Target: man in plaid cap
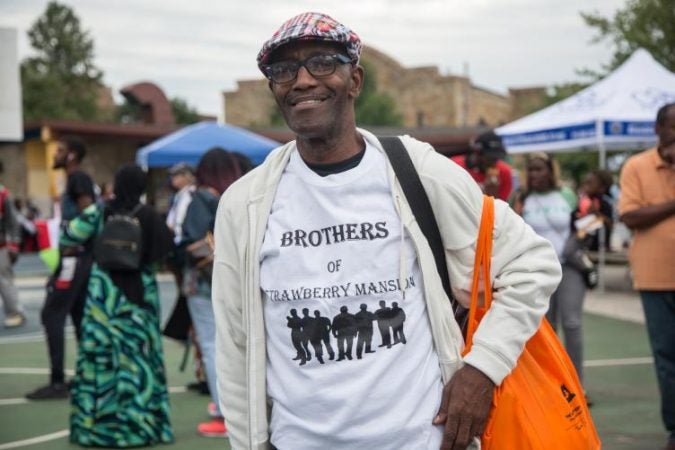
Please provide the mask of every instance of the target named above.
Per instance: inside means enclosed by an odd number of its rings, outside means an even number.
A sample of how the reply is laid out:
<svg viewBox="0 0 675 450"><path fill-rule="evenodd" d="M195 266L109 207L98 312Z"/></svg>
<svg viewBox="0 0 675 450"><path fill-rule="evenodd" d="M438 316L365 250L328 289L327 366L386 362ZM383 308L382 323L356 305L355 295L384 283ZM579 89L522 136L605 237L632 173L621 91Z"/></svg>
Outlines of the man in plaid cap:
<svg viewBox="0 0 675 450"><path fill-rule="evenodd" d="M496 203L496 224L492 259L494 303L477 330L471 351L462 358L463 337L437 271L435 261L378 138L355 124L355 101L363 87L364 71L359 64L361 41L352 30L322 13L304 13L289 20L262 46L257 62L295 139L274 151L263 164L226 190L217 212L213 299L217 328L218 391L234 449L457 449L475 448L489 412L493 390L514 366L527 339L535 332L561 275L551 244L533 233L502 201ZM441 234L454 295L464 304L468 302L483 195L468 173L426 144L405 136L400 137L419 174L433 208ZM352 343L367 338L358 334L367 332L374 341L370 351L353 353ZM338 346L340 357L323 358L323 349L311 339L324 334L326 350ZM381 314L370 314L370 328L357 313L361 308L374 311L384 304ZM387 339L399 316L406 319L395 332L406 339ZM371 336L375 321L383 337ZM291 311L313 311L300 317Z"/></svg>

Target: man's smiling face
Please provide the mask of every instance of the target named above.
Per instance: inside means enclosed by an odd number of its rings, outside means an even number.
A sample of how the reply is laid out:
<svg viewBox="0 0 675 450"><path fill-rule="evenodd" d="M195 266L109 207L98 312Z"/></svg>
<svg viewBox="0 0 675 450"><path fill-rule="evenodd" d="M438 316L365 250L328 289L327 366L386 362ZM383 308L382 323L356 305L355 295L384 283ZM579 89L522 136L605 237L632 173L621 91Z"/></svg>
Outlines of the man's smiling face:
<svg viewBox="0 0 675 450"><path fill-rule="evenodd" d="M269 82L270 88L290 129L302 138L327 138L343 130L346 125L354 126L354 102L360 90L363 79L362 68L337 62L335 72L327 76L315 77L310 74L306 67L300 67L295 80L285 83ZM284 61L303 61L312 56L325 55L346 54L342 46L333 43L318 41L297 41L278 48L272 56L271 62L276 63Z"/></svg>

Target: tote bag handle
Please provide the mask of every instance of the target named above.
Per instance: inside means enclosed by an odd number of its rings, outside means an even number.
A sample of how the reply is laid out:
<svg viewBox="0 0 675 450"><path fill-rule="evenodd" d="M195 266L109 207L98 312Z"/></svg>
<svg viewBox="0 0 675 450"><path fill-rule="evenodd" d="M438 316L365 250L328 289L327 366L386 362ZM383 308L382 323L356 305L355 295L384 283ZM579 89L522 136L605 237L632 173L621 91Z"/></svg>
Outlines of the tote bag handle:
<svg viewBox="0 0 675 450"><path fill-rule="evenodd" d="M478 324L476 316L479 308L484 311L488 310L492 301L492 291L490 277L494 221L494 198L490 196L484 196L482 213L476 247L471 293L471 299L465 349L463 353L465 355L470 351L473 340L473 335ZM479 306L479 285L482 277L483 283L483 288L484 300L483 305Z"/></svg>

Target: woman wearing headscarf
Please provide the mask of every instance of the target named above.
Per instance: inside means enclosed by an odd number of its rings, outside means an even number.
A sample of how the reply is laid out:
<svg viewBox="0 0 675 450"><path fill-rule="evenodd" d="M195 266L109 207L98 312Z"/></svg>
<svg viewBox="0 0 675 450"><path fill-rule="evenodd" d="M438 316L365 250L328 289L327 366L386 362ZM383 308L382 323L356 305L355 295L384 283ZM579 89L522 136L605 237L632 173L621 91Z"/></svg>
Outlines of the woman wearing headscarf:
<svg viewBox="0 0 675 450"><path fill-rule="evenodd" d="M138 166L130 165L121 168L116 174L114 184L114 197L104 209L104 218L117 214L132 214L140 224L142 241L140 269L132 271L107 271L95 263L89 281L75 375L72 388L72 409L70 421L70 441L81 445L124 448L174 442L169 417L169 400L166 381L160 330L159 293L155 275L158 264L171 248L172 236L163 219L149 206L140 204L140 199L146 188L147 182L146 174Z"/></svg>
<svg viewBox="0 0 675 450"><path fill-rule="evenodd" d="M202 258L188 255L183 278L183 293L186 295L192 321L200 347L210 393L212 401L207 408L213 420L199 424L197 430L201 435L209 437L223 437L227 435L227 429L218 404L215 364L215 321L211 298L211 284L212 250L208 249L209 256ZM223 192L251 166L249 161L221 148L213 148L203 155L196 169L197 188L194 193L183 223L183 238L189 250L191 243L206 243L205 238L213 229L219 199Z"/></svg>
<svg viewBox="0 0 675 450"><path fill-rule="evenodd" d="M577 208L578 198L572 190L560 185L559 170L556 162L547 153L535 152L528 156L526 164L526 180L521 190L515 194L512 203L513 208L533 229L538 234L551 242L562 265L563 275L560 284L551 297L550 304L546 317L555 330L559 320L562 326L566 351L575 367L580 380L583 385L583 346L582 317L583 303L586 293L586 286L583 275L574 267L566 262L563 255L568 238L575 231L573 225L573 215Z"/></svg>

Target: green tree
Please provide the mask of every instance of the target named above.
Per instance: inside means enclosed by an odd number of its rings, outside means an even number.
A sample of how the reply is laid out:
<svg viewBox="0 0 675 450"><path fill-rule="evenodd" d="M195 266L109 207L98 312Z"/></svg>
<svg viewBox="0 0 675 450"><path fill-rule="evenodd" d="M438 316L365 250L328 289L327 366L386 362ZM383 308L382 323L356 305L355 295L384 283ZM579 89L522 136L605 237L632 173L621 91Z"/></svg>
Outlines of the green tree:
<svg viewBox="0 0 675 450"><path fill-rule="evenodd" d="M587 25L596 29L597 33L593 42L599 42L607 39L611 40L614 48L612 59L603 69L606 73L619 66L636 50L641 47L649 51L656 60L671 71L675 72L675 0L629 0L623 8L618 10L611 19L603 17L596 13L581 13L583 18ZM589 71L585 71L592 75L603 75Z"/></svg>
<svg viewBox="0 0 675 450"><path fill-rule="evenodd" d="M130 102L126 97L121 104L116 105L115 118L115 122L127 124L132 123L138 123L141 121L141 117L142 109L140 104L134 102Z"/></svg>
<svg viewBox="0 0 675 450"><path fill-rule="evenodd" d="M35 56L25 59L21 65L22 87L25 120L35 120L47 118L90 120L98 118L97 99L101 88L102 72L94 65L94 42L89 33L81 28L80 20L70 7L52 1L47 6L46 10L33 24L28 32L29 41L35 52Z"/></svg>
<svg viewBox="0 0 675 450"><path fill-rule="evenodd" d="M178 97L175 97L170 100L171 105L177 124L186 124L184 125L195 123L200 121L201 117L197 110L188 104L186 100Z"/></svg>
<svg viewBox="0 0 675 450"><path fill-rule="evenodd" d="M356 121L358 125L375 126L400 126L402 123L402 116L397 112L395 101L388 95L377 91L375 71L374 67L365 61L360 62L364 68L365 74L363 87L355 105L356 113Z"/></svg>
<svg viewBox="0 0 675 450"><path fill-rule="evenodd" d="M565 179L573 181L575 187L579 187L586 174L592 170L599 168L598 157L598 153L594 151L586 151L588 152L559 153L554 156L559 165L562 177Z"/></svg>

